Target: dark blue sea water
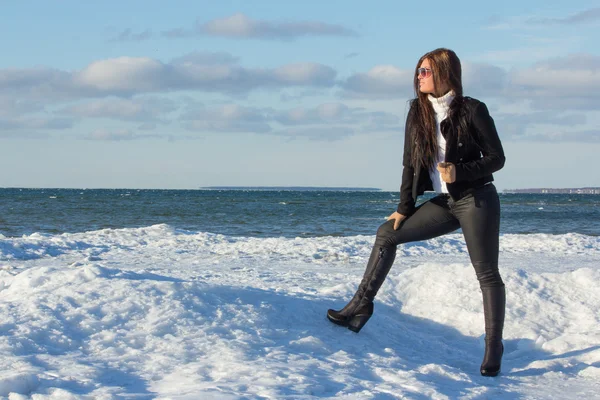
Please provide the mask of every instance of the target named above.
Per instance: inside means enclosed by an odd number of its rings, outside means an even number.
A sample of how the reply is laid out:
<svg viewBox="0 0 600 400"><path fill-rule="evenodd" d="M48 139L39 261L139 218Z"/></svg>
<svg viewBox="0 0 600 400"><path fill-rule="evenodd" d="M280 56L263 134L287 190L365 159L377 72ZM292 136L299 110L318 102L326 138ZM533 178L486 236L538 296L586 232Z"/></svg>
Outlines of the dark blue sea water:
<svg viewBox="0 0 600 400"><path fill-rule="evenodd" d="M142 227L158 224L167 224L175 228L196 232L209 232L235 236L272 237L300 237L374 235L378 226L395 210L399 197L397 192L372 191L292 190L170 190L80 189L9 189L0 189L0 234L9 237L28 235L36 232L52 234L81 232L109 228L123 228ZM523 234L538 233L563 234L572 232L596 236L600 236L600 195L567 194L501 194L502 214L501 232Z"/></svg>

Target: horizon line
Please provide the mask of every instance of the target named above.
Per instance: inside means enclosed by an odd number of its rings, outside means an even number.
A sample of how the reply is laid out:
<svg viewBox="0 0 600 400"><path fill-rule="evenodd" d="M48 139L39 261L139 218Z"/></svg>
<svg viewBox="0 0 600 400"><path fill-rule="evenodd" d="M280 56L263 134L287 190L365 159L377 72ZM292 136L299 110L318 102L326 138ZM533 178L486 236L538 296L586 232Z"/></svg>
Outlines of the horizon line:
<svg viewBox="0 0 600 400"><path fill-rule="evenodd" d="M163 188L141 187L80 187L76 186L66 187L62 187L50 186L46 187L20 186L2 186L0 189L14 189L37 190L183 190L219 190L254 189L290 189L333 190L355 190L397 192L399 189L389 190L373 187L349 186L317 186L271 185L244 186L242 185L217 185L215 186L204 186L192 188ZM600 186L561 187L548 187L543 187L506 188L497 191L505 192L519 190L572 190L591 189L600 190Z"/></svg>

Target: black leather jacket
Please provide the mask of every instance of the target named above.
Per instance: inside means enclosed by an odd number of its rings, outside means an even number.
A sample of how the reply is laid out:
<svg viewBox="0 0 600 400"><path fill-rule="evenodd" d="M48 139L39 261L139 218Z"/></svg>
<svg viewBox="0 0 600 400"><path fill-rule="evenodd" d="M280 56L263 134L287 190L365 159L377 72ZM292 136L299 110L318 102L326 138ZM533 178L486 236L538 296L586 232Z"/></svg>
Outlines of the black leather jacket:
<svg viewBox="0 0 600 400"><path fill-rule="evenodd" d="M452 125L446 118L441 124L441 131L446 141L445 161L456 165L456 181L447 185L450 196L456 201L478 188L489 182L493 181L492 173L498 171L504 166L505 160L504 152L493 120L484 103L469 97L464 97L462 112L453 113L456 120ZM401 214L409 216L415 211L415 204L418 196L429 190L433 190L433 186L427 169L422 167L415 169L412 162L412 149L414 130L411 123L415 106L411 106L408 114L405 132L402 181L400 191L400 202L396 210ZM467 126L467 134L460 139L452 126L461 126Z"/></svg>

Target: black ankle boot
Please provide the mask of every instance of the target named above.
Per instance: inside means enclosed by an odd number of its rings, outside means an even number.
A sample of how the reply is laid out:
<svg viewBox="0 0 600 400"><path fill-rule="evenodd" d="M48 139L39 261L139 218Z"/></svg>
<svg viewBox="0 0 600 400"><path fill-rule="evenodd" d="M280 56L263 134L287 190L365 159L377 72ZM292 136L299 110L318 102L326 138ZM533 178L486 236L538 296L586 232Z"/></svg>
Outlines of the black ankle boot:
<svg viewBox="0 0 600 400"><path fill-rule="evenodd" d="M504 348L502 342L502 337L505 315L505 287L503 286L485 287L482 288L485 323L486 337L485 342L486 344L484 358L480 368L481 375L486 376L496 376L500 373L501 364Z"/></svg>
<svg viewBox="0 0 600 400"><path fill-rule="evenodd" d="M360 309L356 310L349 314L344 313L344 310L337 311L330 308L327 313L327 318L335 324L346 327L351 330L357 333L359 332L373 314L374 304L371 302L364 306Z"/></svg>
<svg viewBox="0 0 600 400"><path fill-rule="evenodd" d="M373 300L384 281L394 261L397 248L393 247L388 249L381 247L374 247L362 280L356 293L350 302L342 309L338 311L330 308L327 313L327 318L333 323L345 327L357 333L362 329L373 313Z"/></svg>
<svg viewBox="0 0 600 400"><path fill-rule="evenodd" d="M355 311L354 316L349 319L347 325L350 330L356 333L358 333L367 322L373 314L374 308L374 302L369 302L368 304Z"/></svg>
<svg viewBox="0 0 600 400"><path fill-rule="evenodd" d="M338 325L347 327L350 320L352 319L354 311L359 302L355 296L343 309L339 310L329 309L327 312L327 318L333 323Z"/></svg>
<svg viewBox="0 0 600 400"><path fill-rule="evenodd" d="M501 361L504 349L503 345L501 341L487 341L486 339L486 344L484 358L480 368L480 372L482 376L487 376L494 377L498 375L500 371L501 367Z"/></svg>
<svg viewBox="0 0 600 400"><path fill-rule="evenodd" d="M349 320L353 318L354 313L365 293L365 291L372 277L373 271L377 264L380 257L381 251L374 248L371 253L365 272L356 292L351 300L340 310L329 309L327 312L327 318L333 323L347 328Z"/></svg>

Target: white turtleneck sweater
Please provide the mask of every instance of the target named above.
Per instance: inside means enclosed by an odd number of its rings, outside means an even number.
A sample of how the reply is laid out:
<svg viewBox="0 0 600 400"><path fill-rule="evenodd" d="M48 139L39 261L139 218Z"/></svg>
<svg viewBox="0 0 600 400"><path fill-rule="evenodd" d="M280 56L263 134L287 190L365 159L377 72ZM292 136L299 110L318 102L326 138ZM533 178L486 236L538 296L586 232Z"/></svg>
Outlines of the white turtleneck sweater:
<svg viewBox="0 0 600 400"><path fill-rule="evenodd" d="M441 175L437 170L437 163L445 161L445 155L446 141L441 132L441 123L447 116L450 104L455 96L453 91L450 91L443 96L438 98L433 97L430 93L428 96L429 101L431 102L435 113L437 132L437 137L438 149L437 158L433 168L429 171L431 180L433 184L433 189L438 193L448 193L446 183L441 179Z"/></svg>

